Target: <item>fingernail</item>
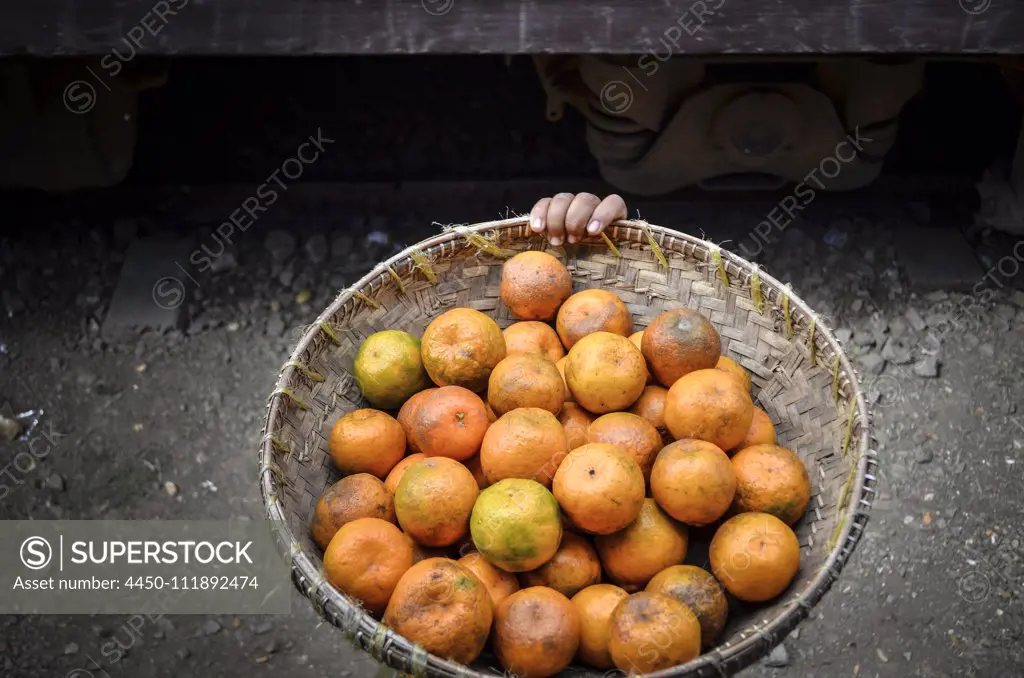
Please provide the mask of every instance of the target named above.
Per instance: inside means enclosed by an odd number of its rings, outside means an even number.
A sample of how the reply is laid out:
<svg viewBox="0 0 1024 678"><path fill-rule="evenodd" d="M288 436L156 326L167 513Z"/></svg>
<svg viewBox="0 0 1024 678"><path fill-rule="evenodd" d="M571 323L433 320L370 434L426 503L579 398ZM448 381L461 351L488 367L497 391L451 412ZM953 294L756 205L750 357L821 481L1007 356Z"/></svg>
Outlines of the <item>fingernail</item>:
<svg viewBox="0 0 1024 678"><path fill-rule="evenodd" d="M576 241L576 237L573 235L569 235L567 239L569 244L574 244Z"/></svg>
<svg viewBox="0 0 1024 678"><path fill-rule="evenodd" d="M599 221L595 220L588 225L587 229L588 233L592 234L597 234L600 229L601 225Z"/></svg>
<svg viewBox="0 0 1024 678"><path fill-rule="evenodd" d="M535 232L541 232L544 227L542 219L539 217L537 217L532 220L531 225L531 229Z"/></svg>
<svg viewBox="0 0 1024 678"><path fill-rule="evenodd" d="M550 240L550 244L553 246L559 246L561 243L561 239L557 237L552 237Z"/></svg>

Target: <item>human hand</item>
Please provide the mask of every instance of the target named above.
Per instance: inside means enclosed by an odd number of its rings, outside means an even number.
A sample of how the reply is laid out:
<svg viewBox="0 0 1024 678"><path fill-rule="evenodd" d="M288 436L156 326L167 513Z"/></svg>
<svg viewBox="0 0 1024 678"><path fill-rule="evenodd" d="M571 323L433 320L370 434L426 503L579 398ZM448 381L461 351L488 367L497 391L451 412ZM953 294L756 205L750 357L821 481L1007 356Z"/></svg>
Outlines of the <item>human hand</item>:
<svg viewBox="0 0 1024 678"><path fill-rule="evenodd" d="M530 219L530 229L536 233L546 232L551 246L559 246L566 241L571 244L585 237L599 234L612 222L626 218L628 213L624 200L616 193L602 199L590 193L560 193L552 197L539 200L531 210Z"/></svg>

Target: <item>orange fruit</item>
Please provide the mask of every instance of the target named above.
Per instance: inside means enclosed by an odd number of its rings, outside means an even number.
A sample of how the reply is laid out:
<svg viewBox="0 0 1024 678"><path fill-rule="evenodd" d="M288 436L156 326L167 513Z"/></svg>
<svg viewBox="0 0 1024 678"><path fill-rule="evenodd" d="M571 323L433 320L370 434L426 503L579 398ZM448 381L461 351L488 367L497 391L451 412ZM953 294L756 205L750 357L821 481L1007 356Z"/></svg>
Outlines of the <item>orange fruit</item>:
<svg viewBox="0 0 1024 678"><path fill-rule="evenodd" d="M568 271L560 261L548 253L537 251L526 251L518 254L506 261L502 268L500 291L501 300L515 317L526 320L550 320L554 318L560 306L572 293L572 280Z"/></svg>
<svg viewBox="0 0 1024 678"><path fill-rule="evenodd" d="M624 529L611 535L600 535L595 538L595 545L605 573L612 581L628 591L636 591L644 587L653 576L667 567L681 563L685 558L688 545L688 534L686 526L674 520L660 509L653 499L644 499L640 514Z"/></svg>
<svg viewBox="0 0 1024 678"><path fill-rule="evenodd" d="M643 330L632 333L628 338L636 346L638 350L642 348L642 339L644 332ZM647 378L646 383L649 385L654 383L654 376L645 363L645 368L647 368Z"/></svg>
<svg viewBox="0 0 1024 678"><path fill-rule="evenodd" d="M481 464L488 481L492 484L507 478L522 478L535 480L546 487L550 487L552 478L568 451L568 440L564 430L556 417L547 410L527 407L513 410L500 417L486 432L481 448L480 457Z"/></svg>
<svg viewBox="0 0 1024 678"><path fill-rule="evenodd" d="M774 445L777 441L774 427L769 416L761 409L755 406L751 425L744 439L734 449L739 450L756 445Z"/></svg>
<svg viewBox="0 0 1024 678"><path fill-rule="evenodd" d="M697 618L700 626L702 648L706 649L712 647L726 624L728 613L728 601L721 584L708 572L702 568L690 565L678 565L666 569L656 575L648 584L645 590L650 593L655 593L667 595L687 605Z"/></svg>
<svg viewBox="0 0 1024 678"><path fill-rule="evenodd" d="M730 458L719 448L708 442L692 439L683 439L666 446L659 454L650 478L651 494L661 508L676 520L698 527L708 525L720 519L729 509L736 494L737 481Z"/></svg>
<svg viewBox="0 0 1024 678"><path fill-rule="evenodd" d="M600 416L589 426L588 441L592 443L603 443L616 445L632 456L637 462L643 473L645 481L649 480L651 471L655 458L663 446L661 435L653 425L638 415L626 412L615 412Z"/></svg>
<svg viewBox="0 0 1024 678"><path fill-rule="evenodd" d="M588 428L596 417L572 402L565 402L558 418L564 429L567 437L569 451L588 443Z"/></svg>
<svg viewBox="0 0 1024 678"><path fill-rule="evenodd" d="M581 625L580 641L577 656L577 660L595 669L604 670L615 668L608 650L608 644L611 626L611 616L618 604L630 595L619 587L609 584L596 584L579 591L571 600L579 613Z"/></svg>
<svg viewBox="0 0 1024 678"><path fill-rule="evenodd" d="M485 489L489 484L482 468L479 455L475 455L462 463L471 471L478 485L479 489Z"/></svg>
<svg viewBox="0 0 1024 678"><path fill-rule="evenodd" d="M571 392L569 389L568 384L565 380L565 365L567 361L567 356L566 356L556 361L555 365L563 379L564 391L564 402L575 402Z"/></svg>
<svg viewBox="0 0 1024 678"><path fill-rule="evenodd" d="M529 587L508 596L496 610L493 634L493 648L500 665L515 675L527 678L542 678L558 674L570 664L578 648L580 635L580 620L576 607L562 594L546 587Z"/></svg>
<svg viewBox="0 0 1024 678"><path fill-rule="evenodd" d="M467 665L477 658L485 647L493 619L492 603L486 587L473 573L459 566L456 561L443 558L428 558L412 566L401 578L395 588L384 615L383 623L410 641L419 645L432 654Z"/></svg>
<svg viewBox="0 0 1024 678"><path fill-rule="evenodd" d="M656 378L661 384L670 387L682 376L697 370L714 368L720 356L720 337L712 324L698 312L684 308L666 311L657 316L645 330L642 340L642 352Z"/></svg>
<svg viewBox="0 0 1024 678"><path fill-rule="evenodd" d="M629 596L616 607L611 618L608 651L616 667L630 674L653 673L685 663L698 656L701 648L700 625L694 613L683 603L669 596L656 593L640 592Z"/></svg>
<svg viewBox="0 0 1024 678"><path fill-rule="evenodd" d="M553 557L537 569L525 572L521 575L524 586L545 586L555 590L567 597L571 597L585 587L600 583L601 579L600 561L595 550L585 538L572 532L564 532L560 546Z"/></svg>
<svg viewBox="0 0 1024 678"><path fill-rule="evenodd" d="M634 404L627 411L642 417L652 424L662 437L663 445L674 441L665 424L665 405L668 389L659 385L648 385Z"/></svg>
<svg viewBox="0 0 1024 678"><path fill-rule="evenodd" d="M499 417L514 409L525 407L534 407L546 410L557 415L564 401L564 382L553 362L541 356L524 354L513 354L500 361L492 372L488 381L487 399L492 409Z"/></svg>
<svg viewBox="0 0 1024 678"><path fill-rule="evenodd" d="M562 509L575 527L594 534L610 534L623 529L639 516L645 497L645 484L642 471L632 456L617 446L603 443L589 443L570 452L555 473L552 491Z"/></svg>
<svg viewBox="0 0 1024 678"><path fill-rule="evenodd" d="M671 387L666 397L665 418L668 429L676 439L694 438L713 443L722 450L732 449L742 441L750 427L753 416L753 404L748 393L741 388L733 377L713 368L692 372L678 379Z"/></svg>
<svg viewBox="0 0 1024 678"><path fill-rule="evenodd" d="M732 510L738 513L753 511L772 514L789 525L795 524L805 513L811 494L810 482L805 466L798 456L788 449L774 445L756 445L742 450L734 455L731 462L738 483Z"/></svg>
<svg viewBox="0 0 1024 678"><path fill-rule="evenodd" d="M609 332L626 338L633 332L633 319L628 309L618 296L609 291L601 289L587 289L572 295L559 307L556 323L557 332L564 346L569 350L583 337L596 332Z"/></svg>
<svg viewBox="0 0 1024 678"><path fill-rule="evenodd" d="M396 418L403 428L406 433L407 443L407 448L415 453L422 452L415 445L412 435L412 424L418 407L426 396L437 390L437 387L431 387L417 393L410 397L400 408Z"/></svg>
<svg viewBox="0 0 1024 678"><path fill-rule="evenodd" d="M360 409L348 413L338 419L331 430L329 448L332 459L342 474L369 473L380 478L386 477L391 470L404 456L406 447L406 433L397 420L384 412L372 409Z"/></svg>
<svg viewBox="0 0 1024 678"><path fill-rule="evenodd" d="M488 427L486 409L483 401L478 395L467 389L459 386L445 386L432 391L418 402L410 427L411 437L417 449L428 456L444 456L460 461L470 458L478 452L485 432Z"/></svg>
<svg viewBox="0 0 1024 678"><path fill-rule="evenodd" d="M382 519L392 523L396 522L396 515L392 496L380 479L365 473L359 473L343 478L329 487L317 501L311 523L311 531L314 540L322 549L326 549L330 541L341 526L356 519L369 517Z"/></svg>
<svg viewBox="0 0 1024 678"><path fill-rule="evenodd" d="M428 458L423 453L416 453L403 458L399 463L394 466L385 479L384 484L389 493L393 496L402 477L408 468L419 461Z"/></svg>
<svg viewBox="0 0 1024 678"><path fill-rule="evenodd" d="M519 584L515 575L500 569L485 560L480 553L469 553L458 560L458 564L464 569L469 571L476 575L485 586L491 599L493 608L497 608L503 600L513 593L519 590Z"/></svg>
<svg viewBox="0 0 1024 678"><path fill-rule="evenodd" d="M494 320L482 312L468 308L455 308L434 319L425 329L422 340L422 360L428 375L438 386L455 385L465 387L472 391L480 391L485 388L491 371L506 355L505 341L500 328Z"/></svg>
<svg viewBox="0 0 1024 678"><path fill-rule="evenodd" d="M623 410L629 407L637 400L644 389L646 381L646 369L643 356L627 338L613 333L599 331L587 335L581 339L570 349L565 367L566 381L575 401L590 412L598 414Z"/></svg>
<svg viewBox="0 0 1024 678"><path fill-rule="evenodd" d="M331 540L325 552L323 563L327 580L342 592L361 602L368 611L378 617L383 613L394 589L401 577L413 564L413 552L408 539L394 524L375 518L361 518L344 524Z"/></svg>
<svg viewBox="0 0 1024 678"><path fill-rule="evenodd" d="M750 393L752 389L752 381L748 372L736 362L730 358L725 356L720 356L716 364L715 368L735 376L747 392Z"/></svg>
<svg viewBox="0 0 1024 678"><path fill-rule="evenodd" d="M396 491L394 500L396 517L401 528L420 544L432 547L448 546L455 543L468 532L470 514L479 493L479 488L471 472L464 465L445 457L431 457L410 466L402 477Z"/></svg>
<svg viewBox="0 0 1024 678"><path fill-rule="evenodd" d="M562 525L558 503L544 486L533 480L511 478L497 482L481 492L472 512L470 525L473 543L485 559L506 572L524 572L538 568L554 556L562 539Z"/></svg>
<svg viewBox="0 0 1024 678"><path fill-rule="evenodd" d="M396 330L384 330L371 335L361 343L354 360L353 375L362 395L373 407L391 410L397 408L414 394L427 386L427 375L422 362L421 343L419 338L407 332Z"/></svg>
<svg viewBox="0 0 1024 678"><path fill-rule="evenodd" d="M796 536L786 524L771 514L752 512L734 516L721 525L713 537L709 551L712 572L731 594L742 601L751 602L765 602L778 596L788 587L798 572L800 564L800 547Z"/></svg>
<svg viewBox="0 0 1024 678"><path fill-rule="evenodd" d="M565 356L565 350L555 330L548 324L537 321L524 321L510 324L503 332L506 344L507 355L522 354L537 355L554 362Z"/></svg>

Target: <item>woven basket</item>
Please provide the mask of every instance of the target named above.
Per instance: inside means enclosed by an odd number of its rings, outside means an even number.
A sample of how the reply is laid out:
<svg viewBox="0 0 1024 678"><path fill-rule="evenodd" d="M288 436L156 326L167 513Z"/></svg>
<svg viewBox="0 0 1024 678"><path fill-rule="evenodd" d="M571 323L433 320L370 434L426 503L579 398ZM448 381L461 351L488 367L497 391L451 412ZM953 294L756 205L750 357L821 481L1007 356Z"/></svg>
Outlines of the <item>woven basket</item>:
<svg viewBox="0 0 1024 678"><path fill-rule="evenodd" d="M638 330L666 309L688 307L706 315L721 334L722 352L742 364L752 374L755 402L771 416L780 444L797 451L809 471L813 493L807 515L794 527L802 548L802 565L793 586L769 606L733 606L719 645L691 662L653 675L662 676L717 676L734 674L763 656L803 620L840 574L864 530L875 486L875 453L869 449L869 414L854 371L827 327L786 287L747 262L700 239L641 222L624 221L607 228L607 237L550 252L564 259L578 290L594 286L615 291L631 310ZM365 406L350 370L360 342L375 331L398 328L420 336L431 319L452 307L471 307L492 315L502 328L515 321L498 297L502 259L519 250L547 248L543 238L530 232L525 217L452 229L408 249L381 264L337 298L304 333L270 397L260 454L260 484L269 519L275 521L291 562L295 584L323 616L381 662L416 676L494 676L497 663L486 653L470 668L431 655L385 627L324 580L321 550L311 541L309 523L316 499L338 476L329 456L327 439L333 422L345 412ZM614 676L572 666L565 676Z"/></svg>

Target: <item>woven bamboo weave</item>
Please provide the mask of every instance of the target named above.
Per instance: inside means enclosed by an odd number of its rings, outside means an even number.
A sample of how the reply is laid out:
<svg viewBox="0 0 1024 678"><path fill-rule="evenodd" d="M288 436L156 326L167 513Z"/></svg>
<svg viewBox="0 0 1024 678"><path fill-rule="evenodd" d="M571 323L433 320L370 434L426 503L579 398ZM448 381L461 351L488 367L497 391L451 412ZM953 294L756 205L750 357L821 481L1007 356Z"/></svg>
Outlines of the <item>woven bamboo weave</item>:
<svg viewBox="0 0 1024 678"><path fill-rule="evenodd" d="M742 259L703 240L643 222L624 221L607 228L608 241L596 238L567 248L548 248L543 238L530 232L525 217L452 229L405 250L380 265L334 300L301 337L268 401L268 412L259 453L259 481L269 519L278 524L279 540L292 565L294 583L324 617L380 661L414 676L470 677L502 675L492 656L486 653L470 668L430 655L382 625L323 579L322 553L310 538L309 523L317 497L338 478L327 450L330 427L343 413L365 406L351 372L359 342L378 330L401 329L420 336L431 319L454 307L471 307L491 315L503 328L515 321L499 299L501 267L506 257L527 249L544 249L562 259L572 275L575 289L602 288L613 291L625 302L640 330L664 310L686 307L706 315L720 333L723 351L752 374L755 403L766 411L775 425L779 442L801 456L811 476L812 498L806 516L794 527L802 548L802 568L790 589L770 605L733 607L718 646L688 663L652 676L730 676L763 656L801 622L838 577L865 528L875 489L876 455L870 446L868 410L854 370L827 326L788 288ZM613 674L571 667L561 675L605 677Z"/></svg>

